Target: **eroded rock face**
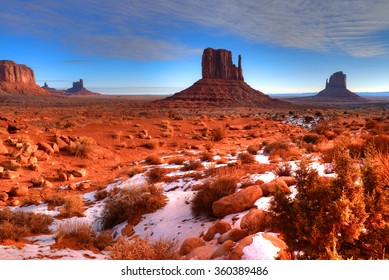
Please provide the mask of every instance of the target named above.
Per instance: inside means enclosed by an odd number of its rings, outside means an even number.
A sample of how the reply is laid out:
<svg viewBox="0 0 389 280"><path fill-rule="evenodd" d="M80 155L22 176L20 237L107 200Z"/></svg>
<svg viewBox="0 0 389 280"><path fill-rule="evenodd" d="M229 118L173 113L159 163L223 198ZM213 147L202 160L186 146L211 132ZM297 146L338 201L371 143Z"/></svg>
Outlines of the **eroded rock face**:
<svg viewBox="0 0 389 280"><path fill-rule="evenodd" d="M241 63L241 56L239 55L238 67L235 66L232 61L232 52L224 49L216 49L208 48L204 50L202 58L202 79L215 79L238 80L244 81L242 70Z"/></svg>
<svg viewBox="0 0 389 280"><path fill-rule="evenodd" d="M12 94L33 95L50 95L50 93L37 85L36 84L34 73L32 69L25 65L17 64L15 62L8 60L0 60L0 93Z"/></svg>
<svg viewBox="0 0 389 280"><path fill-rule="evenodd" d="M326 85L326 89L329 88L341 88L346 89L346 75L341 71L339 71L330 76L329 82L327 79Z"/></svg>
<svg viewBox="0 0 389 280"><path fill-rule="evenodd" d="M33 70L25 65L17 64L15 62L8 60L0 60L0 81L4 82L15 83L20 83L30 85L35 85L36 82Z"/></svg>

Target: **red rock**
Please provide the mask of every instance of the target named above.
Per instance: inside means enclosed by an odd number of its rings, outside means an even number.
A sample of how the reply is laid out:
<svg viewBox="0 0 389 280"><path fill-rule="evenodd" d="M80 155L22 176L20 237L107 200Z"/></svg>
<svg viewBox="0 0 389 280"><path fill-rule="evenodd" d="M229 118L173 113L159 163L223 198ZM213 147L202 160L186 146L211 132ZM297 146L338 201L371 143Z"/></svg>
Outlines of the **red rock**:
<svg viewBox="0 0 389 280"><path fill-rule="evenodd" d="M242 217L240 224L240 228L243 229L247 230L248 232L252 234L257 232L264 231L268 226L268 216L267 212L261 209L251 209L247 214Z"/></svg>
<svg viewBox="0 0 389 280"><path fill-rule="evenodd" d="M36 157L38 161L47 161L51 158L50 157L45 151L41 150L38 150L34 153L34 157Z"/></svg>
<svg viewBox="0 0 389 280"><path fill-rule="evenodd" d="M74 170L70 173L75 177L82 177L86 176L86 170L84 169L79 169L81 170L76 171L78 170Z"/></svg>
<svg viewBox="0 0 389 280"><path fill-rule="evenodd" d="M223 234L218 238L218 242L222 244L223 243L229 240L236 242L242 239L247 236L248 236L248 234L246 230L237 228L234 228L229 231Z"/></svg>
<svg viewBox="0 0 389 280"><path fill-rule="evenodd" d="M223 259L229 255L233 248L236 244L235 242L231 240L228 240L226 241L218 247L218 249L211 255L210 259Z"/></svg>
<svg viewBox="0 0 389 280"><path fill-rule="evenodd" d="M7 193L5 192L0 192L0 201L6 202L7 201L9 197Z"/></svg>
<svg viewBox="0 0 389 280"><path fill-rule="evenodd" d="M72 183L68 185L68 189L70 190L74 190L77 189L77 185L74 183Z"/></svg>
<svg viewBox="0 0 389 280"><path fill-rule="evenodd" d="M78 189L82 191L83 190L89 189L91 186L91 184L86 182L83 182L79 184Z"/></svg>
<svg viewBox="0 0 389 280"><path fill-rule="evenodd" d="M292 186L293 185L297 183L295 182L297 182L295 177L291 176L280 176L279 178L285 181L285 182L288 186Z"/></svg>
<svg viewBox="0 0 389 280"><path fill-rule="evenodd" d="M222 234L230 230L231 229L231 225L226 221L223 220L219 220L210 226L210 227L206 233L203 237L204 241L208 241L212 240L217 233Z"/></svg>
<svg viewBox="0 0 389 280"><path fill-rule="evenodd" d="M19 186L21 187L13 187L10 192L10 195L13 196L24 196L28 194L29 192L29 191L28 187L24 186Z"/></svg>
<svg viewBox="0 0 389 280"><path fill-rule="evenodd" d="M43 95L47 96L51 94L37 85L36 84L35 78L33 70L25 65L17 64L15 62L7 60L0 60L0 92L13 94L32 95Z"/></svg>
<svg viewBox="0 0 389 280"><path fill-rule="evenodd" d="M54 150L48 143L44 142L40 142L38 143L39 149L44 151L48 154L50 154L48 155L54 154Z"/></svg>
<svg viewBox="0 0 389 280"><path fill-rule="evenodd" d="M5 179L13 179L18 177L19 175L18 173L14 171L7 170L2 173L2 178Z"/></svg>
<svg viewBox="0 0 389 280"><path fill-rule="evenodd" d="M285 193L289 193L291 192L288 186L283 179L279 178L277 178L267 183L260 185L260 189L261 188L264 195L271 195L273 194L279 189L285 192Z"/></svg>
<svg viewBox="0 0 389 280"><path fill-rule="evenodd" d="M248 246L252 244L253 240L253 235L249 235L251 236L248 236L239 241L237 244L230 253L228 257L229 260L241 260L243 255L243 249Z"/></svg>
<svg viewBox="0 0 389 280"><path fill-rule="evenodd" d="M60 151L64 150L68 147L68 143L63 140L62 138L58 137L56 138L56 142L59 148L59 150L62 150Z"/></svg>
<svg viewBox="0 0 389 280"><path fill-rule="evenodd" d="M216 50L211 48L204 49L202 60L202 75L203 79L220 79L235 80L239 80L244 81L243 77L241 65L241 57L239 54L238 68L232 62L232 54L230 50L220 49Z"/></svg>
<svg viewBox="0 0 389 280"><path fill-rule="evenodd" d="M254 186L250 186L235 193L224 197L220 199L213 203L212 208L213 214L217 217L223 217L229 214L241 212L252 207L257 200L263 195L260 187L255 185Z"/></svg>
<svg viewBox="0 0 389 280"><path fill-rule="evenodd" d="M7 148L3 145L2 141L0 141L0 154L8 154L9 152Z"/></svg>
<svg viewBox="0 0 389 280"><path fill-rule="evenodd" d="M179 251L180 255L185 255L189 254L192 250L198 247L205 246L206 244L204 240L198 237L190 237L186 239L185 240L182 244Z"/></svg>

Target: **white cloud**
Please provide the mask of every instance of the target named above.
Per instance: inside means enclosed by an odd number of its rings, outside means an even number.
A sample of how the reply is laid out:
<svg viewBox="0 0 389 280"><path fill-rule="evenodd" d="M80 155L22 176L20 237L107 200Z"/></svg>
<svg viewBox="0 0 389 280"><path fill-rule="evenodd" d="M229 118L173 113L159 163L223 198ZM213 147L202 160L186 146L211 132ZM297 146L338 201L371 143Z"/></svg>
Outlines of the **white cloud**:
<svg viewBox="0 0 389 280"><path fill-rule="evenodd" d="M44 1L42 0L28 1L3 0L0 19L11 32L61 40L87 53L106 56L141 59L170 59L200 52L181 42L181 36L189 22L194 27L198 26L210 33L232 34L253 42L264 43L323 52L341 51L355 57L370 57L388 54L388 38L379 37L380 32L389 31L389 1L385 0L329 0L325 1L307 0L245 0L215 0L211 1L199 0L161 0L157 1L83 0ZM193 30L189 29L187 34L192 34Z"/></svg>

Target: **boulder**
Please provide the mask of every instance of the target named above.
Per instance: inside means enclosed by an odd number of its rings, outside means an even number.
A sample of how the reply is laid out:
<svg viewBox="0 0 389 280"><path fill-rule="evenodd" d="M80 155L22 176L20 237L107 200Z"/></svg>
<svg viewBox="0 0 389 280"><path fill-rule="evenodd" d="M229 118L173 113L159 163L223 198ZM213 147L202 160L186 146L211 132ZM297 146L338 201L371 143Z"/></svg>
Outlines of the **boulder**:
<svg viewBox="0 0 389 280"><path fill-rule="evenodd" d="M213 214L217 217L223 217L229 214L241 212L252 207L257 200L262 197L263 193L260 187L256 185L250 186L235 193L224 197L220 199L213 203L212 208Z"/></svg>
<svg viewBox="0 0 389 280"><path fill-rule="evenodd" d="M242 217L240 224L240 228L246 230L248 233L253 234L261 231L265 231L268 228L269 224L269 216L267 212L261 209L251 209L247 214Z"/></svg>
<svg viewBox="0 0 389 280"><path fill-rule="evenodd" d="M61 150L66 150L68 146L68 143L64 141L61 137L57 137L56 139L56 143L59 149L59 150L63 151Z"/></svg>
<svg viewBox="0 0 389 280"><path fill-rule="evenodd" d="M28 157L29 156L36 152L38 149L39 148L38 145L33 145L29 143L23 148L23 155Z"/></svg>
<svg viewBox="0 0 389 280"><path fill-rule="evenodd" d="M228 257L229 260L241 260L243 255L243 249L248 246L252 244L253 240L253 235L250 235L240 240L233 249L230 253Z"/></svg>
<svg viewBox="0 0 389 280"><path fill-rule="evenodd" d="M2 141L0 141L0 154L8 154L9 152L7 148L3 145Z"/></svg>
<svg viewBox="0 0 389 280"><path fill-rule="evenodd" d="M28 195L29 191L28 187L24 186L20 186L16 187L13 187L10 192L9 194L12 196L23 196Z"/></svg>
<svg viewBox="0 0 389 280"><path fill-rule="evenodd" d="M75 177L82 177L86 176L86 171L85 169L82 169L78 170L74 170L70 173Z"/></svg>
<svg viewBox="0 0 389 280"><path fill-rule="evenodd" d="M272 195L279 189L283 191L288 194L289 193L291 192L288 186L284 180L280 178L277 178L267 183L265 183L259 186L262 189L263 195L268 196L268 195Z"/></svg>
<svg viewBox="0 0 389 280"><path fill-rule="evenodd" d="M297 182L295 177L291 176L280 176L279 178L283 180L284 180L287 185L287 186L291 186L296 184Z"/></svg>
<svg viewBox="0 0 389 280"><path fill-rule="evenodd" d="M5 179L14 179L18 177L20 175L17 172L9 170L7 170L2 173L2 178Z"/></svg>
<svg viewBox="0 0 389 280"><path fill-rule="evenodd" d="M49 181L48 180L44 180L42 184L42 188L49 189L53 188L53 184Z"/></svg>
<svg viewBox="0 0 389 280"><path fill-rule="evenodd" d="M58 179L63 182L68 180L68 177L66 173L62 172L61 171L58 175Z"/></svg>
<svg viewBox="0 0 389 280"><path fill-rule="evenodd" d="M68 189L70 190L74 190L77 189L77 184L75 183L71 183L68 185Z"/></svg>
<svg viewBox="0 0 389 280"><path fill-rule="evenodd" d="M212 240L217 233L222 234L230 230L231 229L231 225L226 221L222 220L218 220L220 221L217 221L209 227L208 231L206 233L203 237L204 241L208 241Z"/></svg>
<svg viewBox="0 0 389 280"><path fill-rule="evenodd" d="M234 228L229 231L223 234L218 238L218 242L222 244L223 243L229 240L236 242L248 236L248 232L246 230L237 228Z"/></svg>
<svg viewBox="0 0 389 280"><path fill-rule="evenodd" d="M39 149L44 151L48 154L50 154L48 155L54 154L54 150L52 146L49 146L51 145L45 142L40 142L38 143Z"/></svg>
<svg viewBox="0 0 389 280"><path fill-rule="evenodd" d="M82 191L85 190L89 189L91 186L91 184L87 182L83 182L78 185L78 189Z"/></svg>
<svg viewBox="0 0 389 280"><path fill-rule="evenodd" d="M60 151L60 150L59 146L55 143L53 143L52 146L54 153L59 153Z"/></svg>
<svg viewBox="0 0 389 280"><path fill-rule="evenodd" d="M218 247L218 249L211 255L210 259L223 259L229 255L233 248L236 244L235 242L231 240L228 240L226 241Z"/></svg>
<svg viewBox="0 0 389 280"><path fill-rule="evenodd" d="M5 202L7 201L9 197L7 193L5 192L0 192L0 201Z"/></svg>
<svg viewBox="0 0 389 280"><path fill-rule="evenodd" d="M205 246L206 244L204 240L198 237L190 237L186 239L185 240L182 244L179 251L180 255L185 255L189 254L192 250L198 247Z"/></svg>
<svg viewBox="0 0 389 280"><path fill-rule="evenodd" d="M46 151L40 150L36 150L38 151L34 152L34 157L36 157L38 161L48 161L50 159L50 155L45 152Z"/></svg>
<svg viewBox="0 0 389 280"><path fill-rule="evenodd" d="M38 177L36 178L31 179L31 183L33 184L33 187L41 187L45 181L46 180L40 177Z"/></svg>

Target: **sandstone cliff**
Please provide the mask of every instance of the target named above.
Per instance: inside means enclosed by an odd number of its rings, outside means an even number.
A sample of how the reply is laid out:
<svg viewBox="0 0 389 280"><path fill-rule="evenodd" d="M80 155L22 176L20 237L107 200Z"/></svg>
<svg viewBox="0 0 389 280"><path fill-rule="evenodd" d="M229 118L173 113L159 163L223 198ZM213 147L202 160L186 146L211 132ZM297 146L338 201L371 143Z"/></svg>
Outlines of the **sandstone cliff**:
<svg viewBox="0 0 389 280"><path fill-rule="evenodd" d="M230 51L222 49L218 50L208 48L204 50L202 58L202 78L196 82L190 87L182 91L160 101L158 103L184 107L199 106L236 107L261 107L265 108L286 107L289 103L273 99L259 91L252 88L244 82L242 66L241 60L241 56L238 57L238 66L234 65L232 61L232 55Z"/></svg>
<svg viewBox="0 0 389 280"><path fill-rule="evenodd" d="M73 82L73 87L66 90L58 90L54 88L50 88L45 82L45 86L41 87L55 94L67 96L92 96L99 95L101 94L90 91L84 87L83 79L78 80L80 81Z"/></svg>
<svg viewBox="0 0 389 280"><path fill-rule="evenodd" d="M17 64L15 62L8 60L0 60L0 93L12 94L33 95L50 95L50 93L37 85L36 84L35 78L33 70L25 65Z"/></svg>

